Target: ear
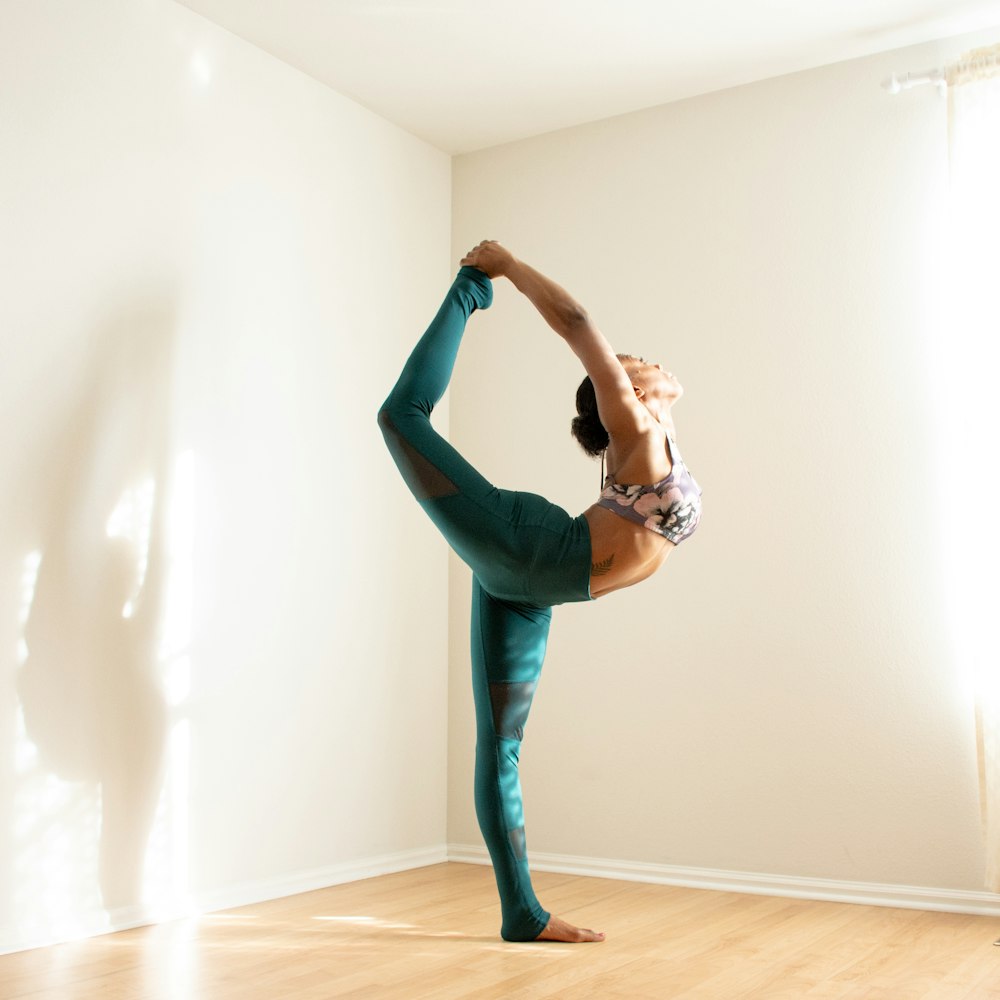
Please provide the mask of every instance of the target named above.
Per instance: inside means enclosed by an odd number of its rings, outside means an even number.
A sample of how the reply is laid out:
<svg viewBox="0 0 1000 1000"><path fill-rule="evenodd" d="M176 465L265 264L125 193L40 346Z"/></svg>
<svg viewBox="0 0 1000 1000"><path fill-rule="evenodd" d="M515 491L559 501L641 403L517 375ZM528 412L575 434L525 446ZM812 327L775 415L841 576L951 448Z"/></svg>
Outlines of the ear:
<svg viewBox="0 0 1000 1000"><path fill-rule="evenodd" d="M637 398L641 401L644 397L646 393L644 389L637 385L633 384L633 389Z"/></svg>

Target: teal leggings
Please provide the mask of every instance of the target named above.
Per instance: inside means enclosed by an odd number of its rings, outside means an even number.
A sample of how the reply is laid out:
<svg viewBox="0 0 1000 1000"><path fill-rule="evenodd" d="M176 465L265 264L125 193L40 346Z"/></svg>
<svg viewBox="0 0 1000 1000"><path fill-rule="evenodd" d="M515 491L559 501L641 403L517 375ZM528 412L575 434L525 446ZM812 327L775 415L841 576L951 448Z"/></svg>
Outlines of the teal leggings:
<svg viewBox="0 0 1000 1000"><path fill-rule="evenodd" d="M468 318L476 308L487 309L493 300L491 279L476 268L462 267L434 319L414 349L377 418L389 450L411 492L457 554L473 571L471 653L477 730L475 792L477 818L493 863L502 907L502 937L513 942L535 940L550 920L533 893L528 867L518 766L521 740L542 666L553 604L588 600L591 557L589 528L583 515L575 517L536 494L502 490L488 483L430 424L430 413L447 388Z"/></svg>

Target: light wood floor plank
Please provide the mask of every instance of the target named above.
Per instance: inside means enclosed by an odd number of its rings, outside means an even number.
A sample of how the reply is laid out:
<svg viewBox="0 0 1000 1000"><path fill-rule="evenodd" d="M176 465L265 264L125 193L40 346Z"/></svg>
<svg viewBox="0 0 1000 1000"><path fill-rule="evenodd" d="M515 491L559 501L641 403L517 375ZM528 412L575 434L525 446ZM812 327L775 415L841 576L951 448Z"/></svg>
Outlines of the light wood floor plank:
<svg viewBox="0 0 1000 1000"><path fill-rule="evenodd" d="M1000 921L982 917L794 900L540 873L534 879L544 905L573 922L607 931L608 941L592 945L510 944L498 939L499 912L492 872L485 867L447 864L345 885L220 913L0 958L0 996L7 1000L599 1000L982 1000L1000 1000Z"/></svg>

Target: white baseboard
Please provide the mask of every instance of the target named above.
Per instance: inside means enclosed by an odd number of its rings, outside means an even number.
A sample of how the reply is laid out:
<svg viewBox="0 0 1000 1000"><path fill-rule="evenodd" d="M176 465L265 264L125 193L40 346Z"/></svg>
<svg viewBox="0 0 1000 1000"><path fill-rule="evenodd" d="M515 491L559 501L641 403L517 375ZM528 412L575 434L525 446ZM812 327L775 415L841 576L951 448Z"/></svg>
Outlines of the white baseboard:
<svg viewBox="0 0 1000 1000"><path fill-rule="evenodd" d="M216 890L198 895L196 903L196 912L205 913L231 909L259 902L286 897L342 884L446 862L447 852L444 844L433 847L373 857L315 870L302 872L267 880Z"/></svg>
<svg viewBox="0 0 1000 1000"><path fill-rule="evenodd" d="M222 887L197 894L182 902L176 901L69 915L56 926L41 928L14 924L0 925L0 955L51 945L247 905L330 887L336 885L423 867L448 861L444 844L433 847L366 858L324 868L292 873L275 878Z"/></svg>
<svg viewBox="0 0 1000 1000"><path fill-rule="evenodd" d="M889 884L863 883L672 866L531 852L531 868L539 871L712 890L867 905L992 916L1000 916L1000 894L961 890L918 887ZM448 844L448 861L486 865L491 863L484 846L457 844Z"/></svg>
<svg viewBox="0 0 1000 1000"><path fill-rule="evenodd" d="M450 861L483 865L491 864L485 846L451 844L367 858L264 880L223 887L200 894L188 902L78 915L60 926L42 930L11 925L0 926L0 955L150 924L244 906L355 881ZM532 868L538 871L741 893L1000 917L1000 894L872 883L860 883L683 867L532 852Z"/></svg>

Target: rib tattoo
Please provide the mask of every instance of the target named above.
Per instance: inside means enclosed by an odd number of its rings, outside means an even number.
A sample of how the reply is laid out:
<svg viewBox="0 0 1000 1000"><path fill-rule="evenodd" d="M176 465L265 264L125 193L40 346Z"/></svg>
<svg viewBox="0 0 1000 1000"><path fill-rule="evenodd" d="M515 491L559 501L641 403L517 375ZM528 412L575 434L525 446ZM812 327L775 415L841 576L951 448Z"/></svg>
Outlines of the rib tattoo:
<svg viewBox="0 0 1000 1000"><path fill-rule="evenodd" d="M600 576L604 575L610 571L614 558L614 554L599 563L593 563L591 569L591 574L595 576Z"/></svg>

